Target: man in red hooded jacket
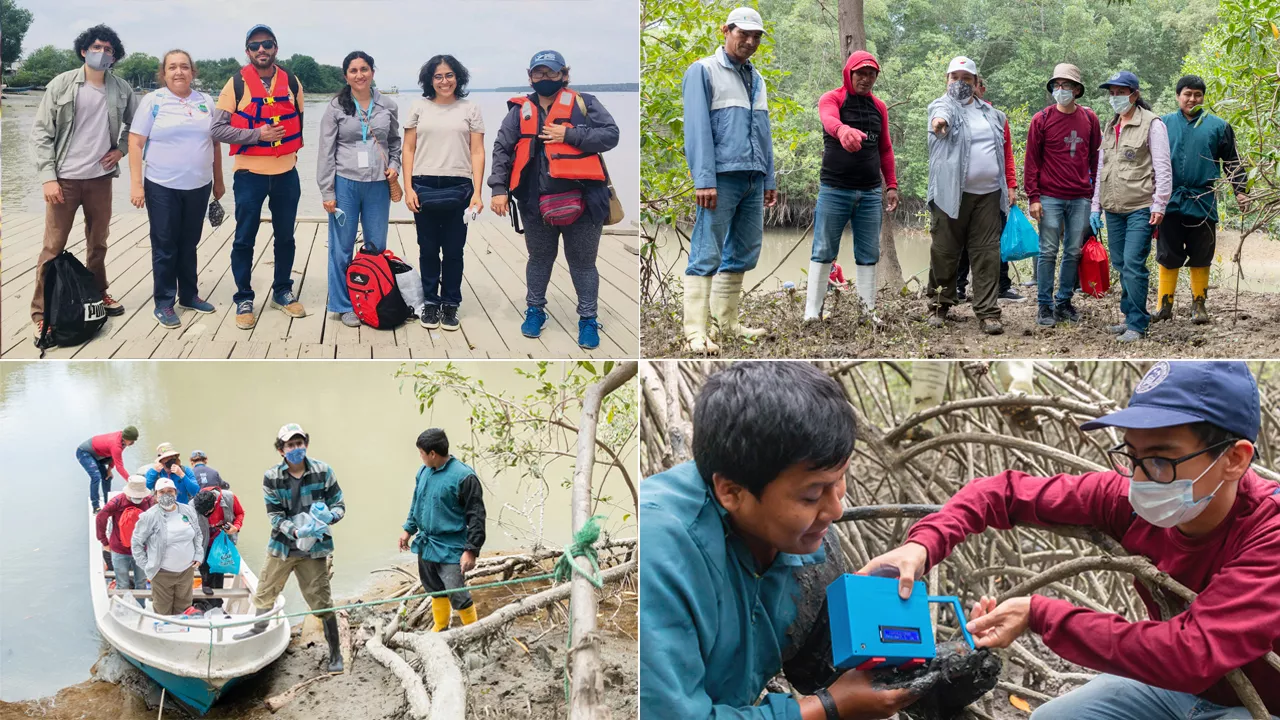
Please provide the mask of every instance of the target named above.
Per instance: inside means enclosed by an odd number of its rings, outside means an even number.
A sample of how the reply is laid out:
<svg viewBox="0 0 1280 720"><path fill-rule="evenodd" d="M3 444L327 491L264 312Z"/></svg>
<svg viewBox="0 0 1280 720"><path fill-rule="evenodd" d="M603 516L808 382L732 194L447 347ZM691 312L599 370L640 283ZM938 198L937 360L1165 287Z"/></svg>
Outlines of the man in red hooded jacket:
<svg viewBox="0 0 1280 720"><path fill-rule="evenodd" d="M1048 648L1069 661L1104 674L1037 709L1032 720L1109 720L1116 717L1161 720L1249 718L1225 675L1241 668L1273 716L1280 711L1280 673L1263 659L1268 652L1280 650L1280 485L1261 478L1250 468L1261 420L1259 391L1244 362L1159 362L1141 379L1127 408L1083 424L1082 431L1110 427L1123 430L1123 441L1108 452L1115 470L1039 479L1014 470L968 483L937 513L916 523L902 546L874 559L859 572L900 576L900 596L909 597L913 580L944 559L965 537L990 527L1008 529L1016 525L1087 525L1117 540L1130 554L1146 556L1163 572L1198 594L1190 604L1166 594L1175 615L1166 619L1147 588L1134 583L1151 619L1131 621L1119 615L1077 607L1065 600L1036 594L999 603L985 597L975 604L968 626L978 647L1006 647L1027 630L1037 633Z"/></svg>
<svg viewBox="0 0 1280 720"><path fill-rule="evenodd" d="M823 128L824 148L815 218L805 320L819 320L827 286L825 281L838 254L840 240L846 225L852 224L857 291L863 305L875 323L876 266L880 252L879 241L882 213L896 209L898 202L897 182L886 105L871 92L881 69L873 55L865 51L856 51L847 59L842 76L842 86L824 94L819 101L819 112Z"/></svg>

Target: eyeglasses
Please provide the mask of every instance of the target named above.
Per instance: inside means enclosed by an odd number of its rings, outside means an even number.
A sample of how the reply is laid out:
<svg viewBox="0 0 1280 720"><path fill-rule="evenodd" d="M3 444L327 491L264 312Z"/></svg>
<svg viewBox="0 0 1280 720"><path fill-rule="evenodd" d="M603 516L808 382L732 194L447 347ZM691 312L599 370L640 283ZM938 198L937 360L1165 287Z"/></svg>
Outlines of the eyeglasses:
<svg viewBox="0 0 1280 720"><path fill-rule="evenodd" d="M248 43L246 47L251 51L256 51L260 49L272 50L277 47L276 42L272 40L266 40L264 41L257 41Z"/></svg>
<svg viewBox="0 0 1280 720"><path fill-rule="evenodd" d="M443 75L439 74L433 75L433 80L439 82L449 80L454 80L456 77L455 73L450 72Z"/></svg>
<svg viewBox="0 0 1280 720"><path fill-rule="evenodd" d="M1121 443L1106 452L1120 475L1127 478L1134 478L1135 470L1140 465L1147 479L1160 484L1167 484L1176 480L1176 468L1179 464L1210 451L1237 442L1240 438L1232 438L1175 459L1160 457L1149 457L1139 458L1125 451L1126 444Z"/></svg>
<svg viewBox="0 0 1280 720"><path fill-rule="evenodd" d="M560 79L562 75L561 71L551 71L534 70L530 74L531 79L535 80L552 79Z"/></svg>

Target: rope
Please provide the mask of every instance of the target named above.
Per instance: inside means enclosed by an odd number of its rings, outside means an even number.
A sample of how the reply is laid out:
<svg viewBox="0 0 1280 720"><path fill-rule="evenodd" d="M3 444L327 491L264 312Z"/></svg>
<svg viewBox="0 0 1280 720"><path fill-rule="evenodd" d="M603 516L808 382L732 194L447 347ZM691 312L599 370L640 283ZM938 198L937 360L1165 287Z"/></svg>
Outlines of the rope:
<svg viewBox="0 0 1280 720"><path fill-rule="evenodd" d="M564 582L570 580L575 572L597 589L601 589L603 585L595 544L599 540L600 530L596 520L606 516L596 515L589 518L583 526L575 534L572 542L568 545L556 564L553 574L558 582ZM567 707L570 701L570 661L572 653L573 625L573 614L571 609L568 617L565 664L563 669L565 702ZM573 558L586 557L592 569L590 575Z"/></svg>

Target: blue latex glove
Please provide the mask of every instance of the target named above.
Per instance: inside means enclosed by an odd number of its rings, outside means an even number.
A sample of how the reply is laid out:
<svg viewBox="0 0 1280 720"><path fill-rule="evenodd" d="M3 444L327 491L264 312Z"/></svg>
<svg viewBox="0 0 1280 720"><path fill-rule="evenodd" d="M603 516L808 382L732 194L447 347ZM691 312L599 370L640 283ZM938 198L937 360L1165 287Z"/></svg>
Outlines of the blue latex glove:
<svg viewBox="0 0 1280 720"><path fill-rule="evenodd" d="M1096 236L1102 229L1103 227L1102 211L1098 211L1096 212L1092 212L1090 216L1090 225Z"/></svg>
<svg viewBox="0 0 1280 720"><path fill-rule="evenodd" d="M326 503L317 501L312 504L310 511L311 515L318 520L327 524L332 523L333 519L333 514L327 507Z"/></svg>

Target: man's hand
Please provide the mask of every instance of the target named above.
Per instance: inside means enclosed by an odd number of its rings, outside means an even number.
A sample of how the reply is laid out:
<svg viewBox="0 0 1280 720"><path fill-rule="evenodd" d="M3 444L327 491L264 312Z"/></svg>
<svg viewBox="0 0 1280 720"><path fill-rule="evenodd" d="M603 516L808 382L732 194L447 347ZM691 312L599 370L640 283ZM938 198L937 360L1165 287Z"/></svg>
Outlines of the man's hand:
<svg viewBox="0 0 1280 720"><path fill-rule="evenodd" d="M283 138L285 134L284 126L280 125L267 125L259 128L259 142L274 142Z"/></svg>
<svg viewBox="0 0 1280 720"><path fill-rule="evenodd" d="M772 190L764 190L764 200L763 198L764 207L774 207L777 202L777 193L776 189Z"/></svg>
<svg viewBox="0 0 1280 720"><path fill-rule="evenodd" d="M508 212L508 206L509 204L507 195L496 195L492 197L491 204L491 208L498 217L505 217Z"/></svg>
<svg viewBox="0 0 1280 720"><path fill-rule="evenodd" d="M717 205L717 192L716 188L701 188L695 190L696 202L698 206L708 210L715 210Z"/></svg>
<svg viewBox="0 0 1280 720"><path fill-rule="evenodd" d="M106 170L110 171L114 169L118 163L123 157L123 153L118 150L114 149L107 152L100 160L100 165Z"/></svg>
<svg viewBox="0 0 1280 720"><path fill-rule="evenodd" d="M890 717L917 699L916 695L905 689L892 689L878 690L872 687L869 675L861 671L851 670L841 675L828 689L836 703L840 716L844 720L877 720Z"/></svg>
<svg viewBox="0 0 1280 720"><path fill-rule="evenodd" d="M399 548L401 552L410 550L410 544L411 534L407 531L403 531L399 537Z"/></svg>
<svg viewBox="0 0 1280 720"><path fill-rule="evenodd" d="M857 573L878 576L899 577L899 595L904 600L911 596L914 581L923 575L928 561L927 551L924 546L914 542L909 542L873 559Z"/></svg>
<svg viewBox="0 0 1280 720"><path fill-rule="evenodd" d="M946 120L939 117L932 120L930 125L932 132L940 136L945 136L948 129L948 125Z"/></svg>
<svg viewBox="0 0 1280 720"><path fill-rule="evenodd" d="M1012 598L996 606L995 599L984 596L973 606L967 628L973 634L976 647L1006 648L1029 628L1031 597Z"/></svg>
<svg viewBox="0 0 1280 720"><path fill-rule="evenodd" d="M52 204L62 204L64 200L63 194L59 183L56 179L43 183L43 194L46 202Z"/></svg>
<svg viewBox="0 0 1280 720"><path fill-rule="evenodd" d="M474 568L476 563L476 552L467 549L462 555L460 562L461 571L465 574Z"/></svg>
<svg viewBox="0 0 1280 720"><path fill-rule="evenodd" d="M866 139L867 135L862 131L847 125L840 125L837 129L837 139L844 150L851 153L855 153L861 150L863 141Z"/></svg>
<svg viewBox="0 0 1280 720"><path fill-rule="evenodd" d="M336 200L332 200L328 201L322 201L322 205L327 214L332 214L336 213L337 209L337 205Z"/></svg>
<svg viewBox="0 0 1280 720"><path fill-rule="evenodd" d="M538 137L545 143L561 143L565 142L565 136L567 128L565 125L547 123L542 129Z"/></svg>
<svg viewBox="0 0 1280 720"><path fill-rule="evenodd" d="M1164 212L1152 212L1149 221L1149 225L1154 226L1158 226L1162 221L1164 216Z"/></svg>
<svg viewBox="0 0 1280 720"><path fill-rule="evenodd" d="M885 212L893 212L897 209L899 202L899 194L897 188L891 188L885 192L885 201L884 208Z"/></svg>
<svg viewBox="0 0 1280 720"><path fill-rule="evenodd" d="M1031 203L1029 207L1029 214L1032 219L1038 222L1040 221L1043 213L1042 203L1038 201Z"/></svg>

